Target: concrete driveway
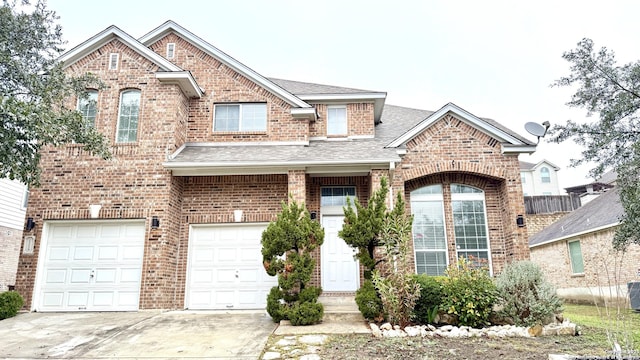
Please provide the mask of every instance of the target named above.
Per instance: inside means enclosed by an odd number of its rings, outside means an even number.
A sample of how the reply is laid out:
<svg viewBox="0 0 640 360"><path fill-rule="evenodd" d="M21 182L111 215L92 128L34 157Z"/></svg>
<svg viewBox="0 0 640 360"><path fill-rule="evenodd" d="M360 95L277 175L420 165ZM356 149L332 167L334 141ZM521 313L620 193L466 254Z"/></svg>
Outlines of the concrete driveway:
<svg viewBox="0 0 640 360"><path fill-rule="evenodd" d="M227 359L257 359L264 347L269 336L277 326L265 312L249 312L139 311L141 312L65 313L24 313L12 318L0 321L0 358L80 358L87 359L110 358L144 358L165 359L188 358Z"/></svg>

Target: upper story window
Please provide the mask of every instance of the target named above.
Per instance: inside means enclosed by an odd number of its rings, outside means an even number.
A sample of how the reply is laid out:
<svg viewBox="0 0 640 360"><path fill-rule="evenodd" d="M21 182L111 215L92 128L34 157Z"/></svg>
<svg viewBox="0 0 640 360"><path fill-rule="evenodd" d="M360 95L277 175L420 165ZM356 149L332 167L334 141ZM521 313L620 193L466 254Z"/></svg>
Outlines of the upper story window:
<svg viewBox="0 0 640 360"><path fill-rule="evenodd" d="M117 53L111 53L109 56L109 70L117 70L118 68L119 54Z"/></svg>
<svg viewBox="0 0 640 360"><path fill-rule="evenodd" d="M540 170L541 182L544 183L550 183L551 181L550 176L550 172L548 168L546 167L542 167Z"/></svg>
<svg viewBox="0 0 640 360"><path fill-rule="evenodd" d="M175 56L175 43L169 43L167 44L166 55L167 59L173 59Z"/></svg>
<svg viewBox="0 0 640 360"><path fill-rule="evenodd" d="M347 123L346 106L329 106L327 109L327 135L347 135Z"/></svg>
<svg viewBox="0 0 640 360"><path fill-rule="evenodd" d="M267 107L265 103L244 103L240 104L216 104L214 114L214 132L226 132L241 131L245 132L258 131L266 131L267 121Z"/></svg>
<svg viewBox="0 0 640 360"><path fill-rule="evenodd" d="M97 104L98 90L87 90L87 97L80 98L78 99L77 110L81 113L83 118L88 126L93 127L95 126L95 122L97 110Z"/></svg>
<svg viewBox="0 0 640 360"><path fill-rule="evenodd" d="M139 90L128 90L122 92L120 98L120 105L117 129L116 143L136 142L137 137L140 107L140 100L141 94Z"/></svg>

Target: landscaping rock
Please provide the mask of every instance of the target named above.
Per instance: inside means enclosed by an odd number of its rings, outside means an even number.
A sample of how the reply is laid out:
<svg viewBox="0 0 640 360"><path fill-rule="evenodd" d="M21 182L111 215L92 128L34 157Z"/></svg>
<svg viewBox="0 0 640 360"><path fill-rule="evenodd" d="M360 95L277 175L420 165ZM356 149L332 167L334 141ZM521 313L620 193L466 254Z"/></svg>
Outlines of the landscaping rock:
<svg viewBox="0 0 640 360"><path fill-rule="evenodd" d="M281 358L281 354L278 352L265 352L265 353L262 358L264 360L272 360L279 359Z"/></svg>
<svg viewBox="0 0 640 360"><path fill-rule="evenodd" d="M372 332L372 335L375 337L381 337L383 336L382 332L378 326L374 323L370 323L370 327Z"/></svg>

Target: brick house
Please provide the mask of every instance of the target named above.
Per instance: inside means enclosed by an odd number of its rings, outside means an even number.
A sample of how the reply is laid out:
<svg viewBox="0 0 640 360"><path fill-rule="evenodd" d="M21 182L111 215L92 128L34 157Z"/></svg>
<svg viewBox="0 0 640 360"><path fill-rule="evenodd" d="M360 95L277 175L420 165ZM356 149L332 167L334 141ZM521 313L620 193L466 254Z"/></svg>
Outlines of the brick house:
<svg viewBox="0 0 640 360"><path fill-rule="evenodd" d="M342 224L342 207L348 195L365 204L384 176L390 179L392 194L402 193L416 218L414 229L416 271L437 275L460 256L476 256L487 260L494 274L500 271L507 261L529 258L526 229L517 225L517 218L524 213L518 154L535 152L535 144L490 119L478 117L451 103L434 112L385 105L386 93L268 78L261 75L170 20L137 40L116 27L109 27L61 57L68 72L76 74L91 72L98 75L107 86L90 91L90 100L70 101L112 141L113 159L105 161L85 154L77 144L43 151L41 188L33 189L27 214L38 224L28 234L36 236L35 251L20 256L16 287L26 299L26 308L39 311L128 310L159 308L218 309L262 308L275 279L267 276L261 265L261 233L289 198L305 203L311 215L325 227L325 243L315 255L318 263L312 279L328 293L351 293L358 288L363 274L350 248L336 235Z"/></svg>
<svg viewBox="0 0 640 360"><path fill-rule="evenodd" d="M531 237L529 241L532 262L537 263L544 271L549 281L555 285L560 296L566 299L581 302L599 302L613 299L628 300L627 282L640 281L640 246L631 244L624 253L613 250L612 242L624 211L620 203L618 191L614 188L602 194L588 203L568 214Z"/></svg>

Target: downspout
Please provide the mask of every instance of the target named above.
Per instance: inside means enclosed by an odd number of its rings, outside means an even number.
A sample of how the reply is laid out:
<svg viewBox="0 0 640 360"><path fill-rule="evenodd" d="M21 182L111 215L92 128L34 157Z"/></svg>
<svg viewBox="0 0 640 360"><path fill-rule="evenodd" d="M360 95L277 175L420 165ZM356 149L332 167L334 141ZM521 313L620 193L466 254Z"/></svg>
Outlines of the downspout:
<svg viewBox="0 0 640 360"><path fill-rule="evenodd" d="M389 164L389 187L390 193L389 191L390 200L389 198L390 209L393 209L394 205L394 198L392 182L393 177L395 169L395 163L396 162L392 161Z"/></svg>

